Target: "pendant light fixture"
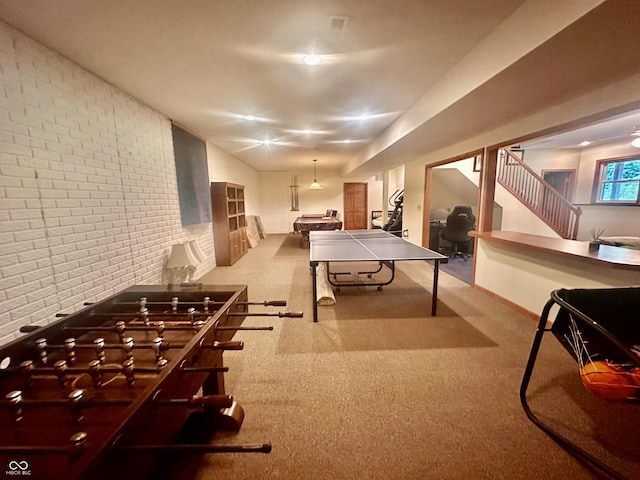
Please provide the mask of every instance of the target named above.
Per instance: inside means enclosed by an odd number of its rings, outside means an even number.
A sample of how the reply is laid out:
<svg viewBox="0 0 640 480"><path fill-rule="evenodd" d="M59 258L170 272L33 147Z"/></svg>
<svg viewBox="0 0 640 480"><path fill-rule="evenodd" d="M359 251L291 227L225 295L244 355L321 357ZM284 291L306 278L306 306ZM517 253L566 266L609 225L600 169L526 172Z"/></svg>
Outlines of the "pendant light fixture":
<svg viewBox="0 0 640 480"><path fill-rule="evenodd" d="M322 186L318 183L317 179L316 170L316 164L317 160L315 159L313 160L314 164L314 178L313 182L309 185L308 189L313 190L323 189L322 188Z"/></svg>

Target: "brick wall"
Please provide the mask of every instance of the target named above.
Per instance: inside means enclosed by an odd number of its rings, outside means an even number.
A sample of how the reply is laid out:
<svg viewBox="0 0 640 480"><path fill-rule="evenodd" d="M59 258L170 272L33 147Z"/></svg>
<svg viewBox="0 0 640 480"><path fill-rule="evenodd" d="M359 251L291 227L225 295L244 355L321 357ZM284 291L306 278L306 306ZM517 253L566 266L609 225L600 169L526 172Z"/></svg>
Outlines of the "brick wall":
<svg viewBox="0 0 640 480"><path fill-rule="evenodd" d="M157 284L169 282L164 264L171 244L195 238L209 259L196 270L199 276L215 266L211 224L181 227L170 123L167 118L8 26L0 24L0 345L17 338L19 326L55 322L55 313L76 311L86 301L97 301L132 284Z"/></svg>

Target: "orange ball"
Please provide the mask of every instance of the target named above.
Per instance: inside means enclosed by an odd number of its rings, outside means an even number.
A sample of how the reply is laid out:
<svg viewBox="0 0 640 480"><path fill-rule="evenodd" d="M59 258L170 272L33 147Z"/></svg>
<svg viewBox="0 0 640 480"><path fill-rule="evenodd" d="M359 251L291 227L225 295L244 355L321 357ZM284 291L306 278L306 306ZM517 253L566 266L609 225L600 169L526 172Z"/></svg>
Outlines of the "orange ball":
<svg viewBox="0 0 640 480"><path fill-rule="evenodd" d="M635 397L638 389L638 385L634 380L634 376L622 367L605 361L593 361L584 365L581 370L581 379L586 388L599 397L611 400L624 400Z"/></svg>

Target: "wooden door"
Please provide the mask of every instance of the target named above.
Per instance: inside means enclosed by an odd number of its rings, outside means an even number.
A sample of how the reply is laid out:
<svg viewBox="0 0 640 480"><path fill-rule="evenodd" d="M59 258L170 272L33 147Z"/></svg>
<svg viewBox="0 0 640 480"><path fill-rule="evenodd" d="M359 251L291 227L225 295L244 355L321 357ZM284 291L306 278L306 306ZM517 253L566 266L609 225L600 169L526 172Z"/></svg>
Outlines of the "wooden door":
<svg viewBox="0 0 640 480"><path fill-rule="evenodd" d="M368 191L368 184L363 182L357 183L343 183L344 219L344 229L349 230L368 229L367 201Z"/></svg>

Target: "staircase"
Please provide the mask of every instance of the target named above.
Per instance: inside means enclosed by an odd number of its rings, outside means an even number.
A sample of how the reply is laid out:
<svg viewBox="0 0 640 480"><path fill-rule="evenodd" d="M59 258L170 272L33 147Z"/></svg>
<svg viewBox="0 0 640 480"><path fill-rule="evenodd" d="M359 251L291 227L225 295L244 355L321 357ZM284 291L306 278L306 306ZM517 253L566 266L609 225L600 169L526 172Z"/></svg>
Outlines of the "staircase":
<svg viewBox="0 0 640 480"><path fill-rule="evenodd" d="M582 212L580 208L574 206L509 150L501 149L498 154L497 173L497 182L516 197L560 236L565 239L577 239L579 219Z"/></svg>

